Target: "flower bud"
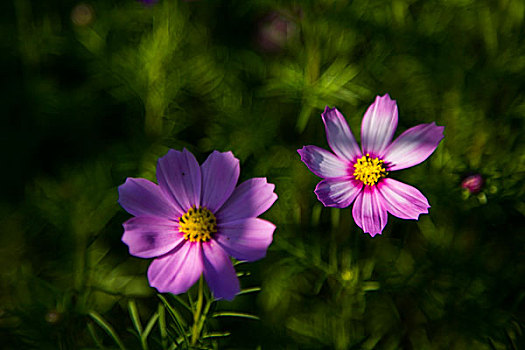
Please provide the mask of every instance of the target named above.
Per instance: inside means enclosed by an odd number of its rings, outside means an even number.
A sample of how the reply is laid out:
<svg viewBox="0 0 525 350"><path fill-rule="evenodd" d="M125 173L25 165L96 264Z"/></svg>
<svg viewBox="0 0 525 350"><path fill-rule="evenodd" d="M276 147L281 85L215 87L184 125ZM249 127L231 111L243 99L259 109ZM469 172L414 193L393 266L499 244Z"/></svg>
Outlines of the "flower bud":
<svg viewBox="0 0 525 350"><path fill-rule="evenodd" d="M484 181L483 177L479 174L476 174L468 176L461 182L461 187L468 190L470 194L474 194L479 193L484 183Z"/></svg>

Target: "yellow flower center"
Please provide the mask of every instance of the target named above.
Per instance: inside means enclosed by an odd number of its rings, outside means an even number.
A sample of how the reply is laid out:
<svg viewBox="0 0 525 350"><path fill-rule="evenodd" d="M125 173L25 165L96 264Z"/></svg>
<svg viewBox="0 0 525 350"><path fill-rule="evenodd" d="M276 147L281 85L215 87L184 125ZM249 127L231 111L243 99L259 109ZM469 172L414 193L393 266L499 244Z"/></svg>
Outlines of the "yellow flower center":
<svg viewBox="0 0 525 350"><path fill-rule="evenodd" d="M354 166L355 169L353 175L356 180L362 181L365 185L372 186L376 184L381 178L386 176L387 174L386 170L384 166L384 161L377 158L372 158L367 154L358 159Z"/></svg>
<svg viewBox="0 0 525 350"><path fill-rule="evenodd" d="M212 235L217 232L217 225L215 216L211 211L204 207L197 208L193 205L183 216L179 218L179 232L183 233L185 239L191 242L205 242L211 239Z"/></svg>

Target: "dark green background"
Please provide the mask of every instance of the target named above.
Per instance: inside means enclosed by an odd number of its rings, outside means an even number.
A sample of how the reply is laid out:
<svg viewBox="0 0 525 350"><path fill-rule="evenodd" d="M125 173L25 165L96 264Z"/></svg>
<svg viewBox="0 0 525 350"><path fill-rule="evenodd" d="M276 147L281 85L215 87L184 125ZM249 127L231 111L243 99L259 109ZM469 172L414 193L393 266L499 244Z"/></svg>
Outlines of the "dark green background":
<svg viewBox="0 0 525 350"><path fill-rule="evenodd" d="M219 302L215 308L255 313L261 321L225 318L210 321L210 330L231 332L230 336L208 342L211 347L247 349L524 349L525 144L523 139L525 110L525 3L521 0L478 1L468 0L430 1L406 0L376 1L189 1L163 0L151 7L132 0L86 2L86 8L73 1L14 0L1 3L0 104L4 121L1 130L0 338L3 348L72 349L97 347L87 328L94 327L102 343L110 348L116 345L87 315L94 311L104 316L130 349L140 349L126 306L134 299L144 320L152 316L159 301L146 279L147 260L130 257L121 239L122 223L131 216L117 205L117 188L128 176L155 179L156 160L170 149L188 148L202 162L212 150L231 151L241 160L241 179L264 176L275 185L279 200L263 217L278 225L267 259L237 267L250 275L241 278L242 288L261 286L263 291L237 297L233 303ZM354 224L350 209L322 208L313 191L318 180L300 161L296 149L308 144L327 147L320 114L326 105L342 110L358 139L362 115L377 95L387 93L398 102L399 120L397 135L412 126L433 121L445 127L445 137L434 154L423 164L390 175L422 190L433 208L416 222L391 217L382 235L371 238ZM461 181L470 174L481 174L486 181L480 193L470 194L461 188ZM159 348L156 325L149 341L150 348ZM274 43L270 49L260 45L261 35Z"/></svg>

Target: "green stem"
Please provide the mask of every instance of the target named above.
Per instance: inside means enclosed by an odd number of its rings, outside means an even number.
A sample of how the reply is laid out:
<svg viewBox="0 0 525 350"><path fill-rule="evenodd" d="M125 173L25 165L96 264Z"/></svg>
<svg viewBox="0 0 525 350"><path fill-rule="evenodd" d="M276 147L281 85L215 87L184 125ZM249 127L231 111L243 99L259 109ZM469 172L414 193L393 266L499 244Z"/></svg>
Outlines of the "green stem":
<svg viewBox="0 0 525 350"><path fill-rule="evenodd" d="M201 315L203 303L203 276L201 275L199 282L198 293L198 297L196 305L194 312L194 322L192 328L192 336L191 345L194 346L197 342L199 338L201 327L199 327L199 322Z"/></svg>
<svg viewBox="0 0 525 350"><path fill-rule="evenodd" d="M198 333L199 335L202 331L206 318L212 303L213 303L214 300L211 296L207 301L206 306L205 306L201 316L200 319L198 326Z"/></svg>

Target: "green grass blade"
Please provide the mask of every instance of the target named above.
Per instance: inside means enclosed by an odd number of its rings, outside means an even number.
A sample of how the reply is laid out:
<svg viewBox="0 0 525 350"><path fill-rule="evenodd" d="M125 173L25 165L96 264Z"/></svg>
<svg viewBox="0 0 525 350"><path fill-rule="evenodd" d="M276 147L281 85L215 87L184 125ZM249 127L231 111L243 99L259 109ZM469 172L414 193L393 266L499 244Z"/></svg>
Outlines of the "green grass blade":
<svg viewBox="0 0 525 350"><path fill-rule="evenodd" d="M102 341L98 335L97 336L96 331L92 322L88 322L88 324L87 324L89 332L98 348L103 349L104 347Z"/></svg>
<svg viewBox="0 0 525 350"><path fill-rule="evenodd" d="M182 300L183 299L176 295L174 295L172 293L172 297L183 306L189 311L192 312L190 305Z"/></svg>
<svg viewBox="0 0 525 350"><path fill-rule="evenodd" d="M261 288L259 287L253 287L251 288L247 288L240 291L237 295L237 296L246 294L253 293L261 291Z"/></svg>
<svg viewBox="0 0 525 350"><path fill-rule="evenodd" d="M139 336L142 336L142 327L136 304L134 300L130 300L128 303L128 307L131 318L136 330L137 330Z"/></svg>
<svg viewBox="0 0 525 350"><path fill-rule="evenodd" d="M152 329L159 318L159 313L157 312L153 314L153 315L148 322L148 323L145 328L143 334L142 332L142 336L145 340L148 337Z"/></svg>
<svg viewBox="0 0 525 350"><path fill-rule="evenodd" d="M168 340L166 324L165 312L165 308L162 303L159 303L158 307L159 323L159 329L161 337L161 342L162 348L163 350L167 350L167 344Z"/></svg>
<svg viewBox="0 0 525 350"><path fill-rule="evenodd" d="M107 321L103 319L101 315L94 311L90 311L89 316L114 340L117 345L121 350L125 350L125 346L124 345L117 334L114 329Z"/></svg>
<svg viewBox="0 0 525 350"><path fill-rule="evenodd" d="M213 333L208 333L202 336L202 339L216 338L221 337L226 337L232 334L229 332L211 332Z"/></svg>
<svg viewBox="0 0 525 350"><path fill-rule="evenodd" d="M172 307L166 299L165 297L160 294L158 294L158 296L161 300L168 311L172 318L175 322L174 322L177 327L179 333L184 339L187 344L189 342L188 341L185 330L187 328L187 324L185 321L178 312L177 310Z"/></svg>
<svg viewBox="0 0 525 350"><path fill-rule="evenodd" d="M227 311L223 312L217 312L211 315L215 318L218 317L235 317L249 319L255 320L259 320L260 319L258 316L245 313L236 312L231 311Z"/></svg>

